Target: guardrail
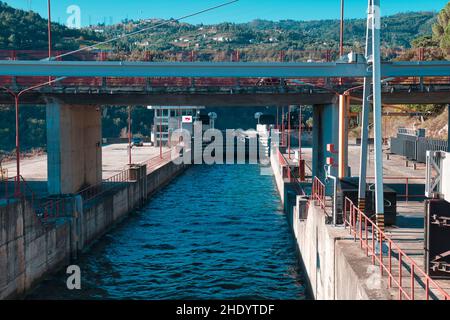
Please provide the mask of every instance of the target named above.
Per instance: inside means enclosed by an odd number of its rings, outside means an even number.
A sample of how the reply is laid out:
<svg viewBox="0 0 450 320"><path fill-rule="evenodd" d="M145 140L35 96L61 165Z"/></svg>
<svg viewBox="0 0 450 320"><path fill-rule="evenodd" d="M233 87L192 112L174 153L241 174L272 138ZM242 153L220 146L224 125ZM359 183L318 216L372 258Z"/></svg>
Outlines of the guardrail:
<svg viewBox="0 0 450 320"><path fill-rule="evenodd" d="M411 134L403 133L398 133L397 137L391 137L390 142L391 152L398 155L406 157L408 159L422 163L426 163L426 151L447 151L448 145L448 141L443 140L431 139L416 136Z"/></svg>
<svg viewBox="0 0 450 320"><path fill-rule="evenodd" d="M325 214L326 212L326 189L325 185L319 178L315 177L313 181L312 192L312 199L319 202L319 204L320 208L324 210Z"/></svg>
<svg viewBox="0 0 450 320"><path fill-rule="evenodd" d="M4 193L0 196L0 200L6 200L8 205L11 200L28 201L33 209L36 217L40 219L41 222L48 222L49 219L54 218L62 217L66 216L67 210L67 206L66 199L61 198L55 199L39 199L26 180L21 176L14 176L2 181L1 191ZM20 190L18 190L17 183L17 179L20 179ZM12 188L9 184L15 184Z"/></svg>
<svg viewBox="0 0 450 320"><path fill-rule="evenodd" d="M424 298L424 300L437 299L450 300L450 295L443 289L410 257L389 237L349 199L346 197L344 207L344 228L349 227L350 234L354 236L354 242L359 241L361 249L365 250L366 255L372 258L372 264L376 266L377 262L382 276L385 272L388 277L388 289L396 287L398 290L398 299L414 300Z"/></svg>
<svg viewBox="0 0 450 320"><path fill-rule="evenodd" d="M154 157L139 164L144 165L148 166L147 167L147 174L151 173L153 171L158 167L169 160L171 160L171 154L172 150L167 150L169 151L166 151L160 155Z"/></svg>
<svg viewBox="0 0 450 320"><path fill-rule="evenodd" d="M411 181L414 180L422 180L425 187L425 182L426 178L424 177L414 177L396 176L392 176L386 177L386 176L382 178L385 181L395 180L400 181L404 181L405 189L405 194L397 194L397 198L405 198L407 203L410 198L421 198L425 197L425 194L417 195L410 194L410 189ZM376 178L374 177L367 177L367 180L373 180Z"/></svg>
<svg viewBox="0 0 450 320"><path fill-rule="evenodd" d="M103 180L102 183L89 187L77 193L79 195L83 198L84 201L90 201L98 197L106 192L111 190L121 184L126 183L130 181L130 174L128 169L122 171L117 174L112 176L107 179Z"/></svg>

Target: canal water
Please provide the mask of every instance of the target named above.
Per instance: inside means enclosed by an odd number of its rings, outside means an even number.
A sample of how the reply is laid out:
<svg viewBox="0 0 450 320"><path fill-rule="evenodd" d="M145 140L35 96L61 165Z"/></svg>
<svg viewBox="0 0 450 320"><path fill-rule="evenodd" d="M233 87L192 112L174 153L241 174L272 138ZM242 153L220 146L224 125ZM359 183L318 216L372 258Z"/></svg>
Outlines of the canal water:
<svg viewBox="0 0 450 320"><path fill-rule="evenodd" d="M147 300L170 299L306 299L303 273L299 268L294 240L287 223L273 177L261 175L259 165L226 165L206 166L192 167L166 187L154 195L146 206L109 232L75 262L81 269L82 290L69 291L66 286L67 275L63 271L46 280L29 295L27 299L143 299Z"/></svg>

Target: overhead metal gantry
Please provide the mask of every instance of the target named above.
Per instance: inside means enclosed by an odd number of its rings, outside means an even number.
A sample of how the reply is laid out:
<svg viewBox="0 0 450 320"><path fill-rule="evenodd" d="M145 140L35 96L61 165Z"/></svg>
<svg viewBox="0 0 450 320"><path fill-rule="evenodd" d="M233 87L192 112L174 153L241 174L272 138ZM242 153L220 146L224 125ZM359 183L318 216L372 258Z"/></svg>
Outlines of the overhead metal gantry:
<svg viewBox="0 0 450 320"><path fill-rule="evenodd" d="M361 59L362 61L346 63L335 62L291 63L256 63L234 62L218 63L210 62L112 62L90 61L34 61L12 60L0 60L0 76L45 76L68 77L200 77L212 78L217 77L230 77L243 78L264 77L293 78L297 77L308 78L324 78L328 77L361 78L372 77L372 63ZM380 76L384 78L391 77L444 77L450 75L450 61L433 61L431 62L402 62L382 63Z"/></svg>

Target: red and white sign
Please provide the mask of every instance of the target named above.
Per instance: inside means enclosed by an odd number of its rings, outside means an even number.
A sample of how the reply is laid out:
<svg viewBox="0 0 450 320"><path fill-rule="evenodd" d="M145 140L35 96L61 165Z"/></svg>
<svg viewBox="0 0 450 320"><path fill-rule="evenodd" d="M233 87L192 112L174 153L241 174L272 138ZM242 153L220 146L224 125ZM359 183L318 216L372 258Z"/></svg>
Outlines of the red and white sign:
<svg viewBox="0 0 450 320"><path fill-rule="evenodd" d="M193 121L193 117L191 116L183 116L182 119L182 123L192 123Z"/></svg>

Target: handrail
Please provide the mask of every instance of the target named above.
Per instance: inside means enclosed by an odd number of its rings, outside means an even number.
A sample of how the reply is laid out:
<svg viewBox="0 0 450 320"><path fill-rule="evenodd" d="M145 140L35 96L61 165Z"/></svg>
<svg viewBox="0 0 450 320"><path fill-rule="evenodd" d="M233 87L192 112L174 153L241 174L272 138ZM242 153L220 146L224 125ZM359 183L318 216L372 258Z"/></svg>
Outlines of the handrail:
<svg viewBox="0 0 450 320"><path fill-rule="evenodd" d="M346 197L344 207L344 228L349 227L350 232L354 237L355 242L359 240L361 249L365 250L367 257L371 256L373 265L379 264L381 275L386 272L388 279L388 288L391 289L395 285L398 289L398 299L402 300L404 297L409 300L416 300L417 296L417 292L416 288L423 292L427 301L431 298L438 299L450 300L450 295L443 289L410 257L389 237L348 198ZM407 272L409 275L408 288L404 281L408 277ZM387 258L384 258L385 252L384 247L387 247ZM398 259L397 263L394 266L393 257ZM378 253L376 246L378 245Z"/></svg>
<svg viewBox="0 0 450 320"><path fill-rule="evenodd" d="M382 178L386 181L387 180L404 180L405 182L405 194L403 195L397 195L398 198L405 198L407 203L410 198L422 198L426 196L424 195L410 195L410 188L409 188L411 180L424 180L425 182L426 178L424 177L415 177L395 176L390 176L386 177L386 176ZM375 177L367 177L367 180L371 180L375 179Z"/></svg>
<svg viewBox="0 0 450 320"><path fill-rule="evenodd" d="M324 183L317 177L315 177L313 183L312 192L312 196L313 200L318 201L321 209L322 209L326 212L326 188Z"/></svg>
<svg viewBox="0 0 450 320"><path fill-rule="evenodd" d="M76 194L79 195L83 198L84 201L90 201L98 197L108 191L114 188L119 184L125 183L131 181L129 170L130 169L126 169L102 181L102 183L92 186L85 188ZM147 165L147 173L149 173L158 166L170 158L171 150L162 153L162 159L160 155L151 158L139 164L142 165Z"/></svg>
<svg viewBox="0 0 450 320"><path fill-rule="evenodd" d="M130 181L130 177L128 168L104 180L100 183L86 188L78 192L76 195L80 195L84 201L89 201L101 195L117 186L111 184L121 184Z"/></svg>
<svg viewBox="0 0 450 320"><path fill-rule="evenodd" d="M163 152L161 157L161 155L158 155L140 163L140 165L146 165L147 167L147 174L151 172L155 169L160 165L171 158L171 154L172 150L170 150Z"/></svg>

